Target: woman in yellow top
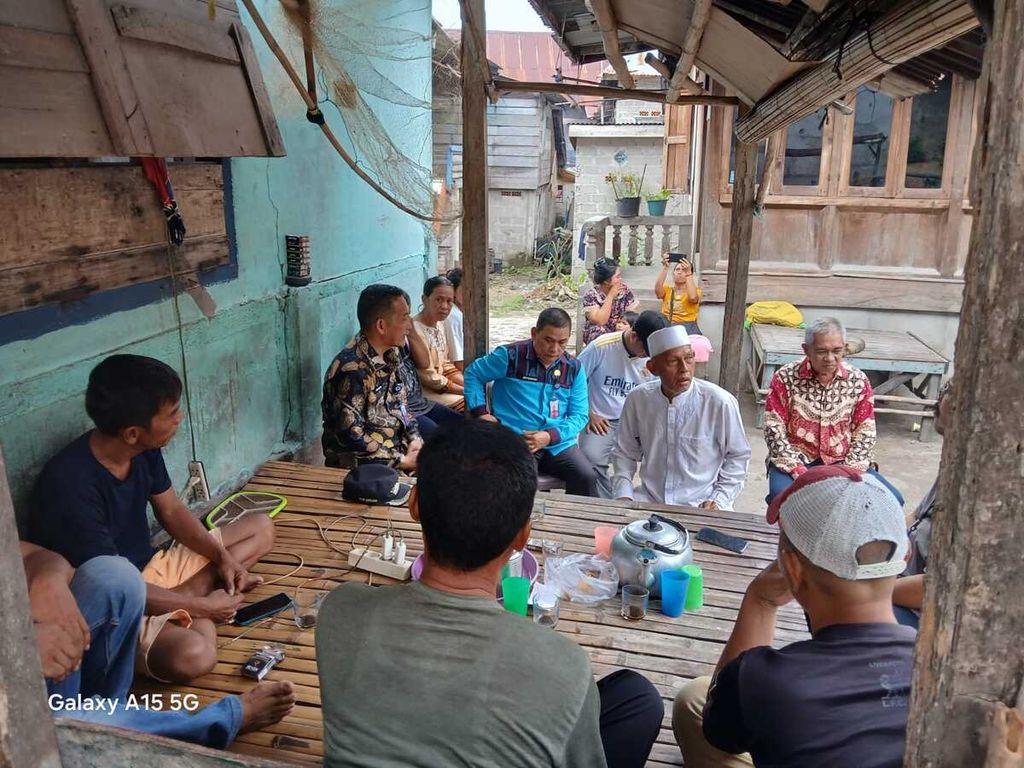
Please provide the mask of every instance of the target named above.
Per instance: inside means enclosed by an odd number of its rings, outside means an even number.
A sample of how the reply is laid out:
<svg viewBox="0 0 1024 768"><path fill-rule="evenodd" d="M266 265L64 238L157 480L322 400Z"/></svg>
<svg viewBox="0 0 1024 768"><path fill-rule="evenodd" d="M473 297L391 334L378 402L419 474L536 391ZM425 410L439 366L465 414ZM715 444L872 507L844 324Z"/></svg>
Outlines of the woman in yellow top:
<svg viewBox="0 0 1024 768"><path fill-rule="evenodd" d="M657 298L662 301L661 313L672 324L682 324L688 334L702 334L697 322L701 297L701 290L696 284L691 262L685 255L681 255L679 262L671 261L668 252L662 256L662 268L656 279L654 290ZM671 283L666 282L670 264L674 264Z"/></svg>

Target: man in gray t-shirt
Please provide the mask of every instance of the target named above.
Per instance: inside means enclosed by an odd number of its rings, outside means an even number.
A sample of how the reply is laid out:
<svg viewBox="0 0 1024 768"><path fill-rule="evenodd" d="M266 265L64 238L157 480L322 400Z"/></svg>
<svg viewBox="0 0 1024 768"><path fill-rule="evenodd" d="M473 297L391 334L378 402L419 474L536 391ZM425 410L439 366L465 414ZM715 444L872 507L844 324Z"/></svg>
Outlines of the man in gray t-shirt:
<svg viewBox="0 0 1024 768"><path fill-rule="evenodd" d="M505 610L493 599L503 565L513 549L526 547L537 469L522 437L497 424L472 421L440 427L420 453L418 485L410 502L411 514L422 523L426 554L421 581L408 585L373 587L350 583L333 590L321 609L316 641L324 720L325 766L381 766L570 767L644 766L664 716L658 691L637 673L621 670L595 684L586 654L572 640Z"/></svg>

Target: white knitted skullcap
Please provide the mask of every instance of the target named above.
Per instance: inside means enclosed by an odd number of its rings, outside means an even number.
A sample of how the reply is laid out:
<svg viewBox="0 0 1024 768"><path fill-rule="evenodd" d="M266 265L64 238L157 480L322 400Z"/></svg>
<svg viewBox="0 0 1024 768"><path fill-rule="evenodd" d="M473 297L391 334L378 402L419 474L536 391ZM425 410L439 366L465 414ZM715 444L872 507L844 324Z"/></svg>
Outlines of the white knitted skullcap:
<svg viewBox="0 0 1024 768"><path fill-rule="evenodd" d="M684 327L680 325L675 325L657 330L650 335L647 342L650 357L654 357L664 352L678 347L689 346L690 342L688 335Z"/></svg>

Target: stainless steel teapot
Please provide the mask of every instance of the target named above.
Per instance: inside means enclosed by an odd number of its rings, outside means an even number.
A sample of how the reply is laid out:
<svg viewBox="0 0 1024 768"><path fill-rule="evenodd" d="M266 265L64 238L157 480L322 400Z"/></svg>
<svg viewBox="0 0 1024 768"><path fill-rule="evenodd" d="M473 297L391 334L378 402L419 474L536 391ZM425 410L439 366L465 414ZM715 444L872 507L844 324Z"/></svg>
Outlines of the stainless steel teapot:
<svg viewBox="0 0 1024 768"><path fill-rule="evenodd" d="M611 559L619 574L621 585L637 584L647 587L653 597L660 596L660 575L662 571L678 569L693 562L693 554L689 533L683 525L653 513L647 520L637 520L621 529L612 540Z"/></svg>

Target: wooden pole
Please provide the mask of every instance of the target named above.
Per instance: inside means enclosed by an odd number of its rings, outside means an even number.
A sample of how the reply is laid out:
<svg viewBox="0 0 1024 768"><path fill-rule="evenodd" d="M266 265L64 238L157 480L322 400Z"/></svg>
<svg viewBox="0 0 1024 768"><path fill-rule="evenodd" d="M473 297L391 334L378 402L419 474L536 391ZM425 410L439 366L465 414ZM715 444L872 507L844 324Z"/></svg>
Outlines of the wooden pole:
<svg viewBox="0 0 1024 768"><path fill-rule="evenodd" d="M461 0L462 10L461 54L463 139L463 217L461 227L462 264L463 269L464 355L465 365L487 354L489 341L488 314L488 152L486 115L487 83L478 64L483 52L479 51L477 41L486 39L484 0Z"/></svg>
<svg viewBox="0 0 1024 768"><path fill-rule="evenodd" d="M939 505L933 520L926 587L907 733L906 767L913 768L1020 765L1022 748L1019 732L1001 751L988 742L1000 702L1013 708L1020 700L1024 670L1024 600L1020 597L1024 576L1024 471L1022 444L1024 432L1024 346L1021 342L1024 272L1021 249L1024 239L1024 159L1024 58L1019 53L1024 34L1024 5L1018 0L997 0L978 91L982 99L973 177L979 179L977 209L965 270L964 295L955 355L956 378L952 417L946 431L940 472ZM985 761L994 751L1015 753L1015 762Z"/></svg>
<svg viewBox="0 0 1024 768"><path fill-rule="evenodd" d="M764 165L760 182L757 188L754 204L754 209L757 213L762 209L767 196L769 194L775 165L777 164L782 148L782 135L779 131L771 135L768 140Z"/></svg>
<svg viewBox="0 0 1024 768"><path fill-rule="evenodd" d="M58 768L61 764L52 714L48 706L45 685L36 645L15 517L2 450L0 450L0 581L3 585L0 595L0 734L0 765L12 768Z"/></svg>
<svg viewBox="0 0 1024 768"><path fill-rule="evenodd" d="M712 6L712 0L696 0L684 40L681 53L675 71L669 84L667 97L668 101L675 102L679 99L681 92L685 89L698 93L704 90L688 76L693 65L706 27L710 17ZM697 90L693 91L694 86Z"/></svg>
<svg viewBox="0 0 1024 768"><path fill-rule="evenodd" d="M749 274L749 265L753 223L757 157L757 145L737 142L735 158L735 176L733 189L724 316L723 323L719 385L735 396L739 395L741 379L741 357L743 342L743 329Z"/></svg>
<svg viewBox="0 0 1024 768"><path fill-rule="evenodd" d="M622 87L628 89L634 88L635 83L624 57L621 52L616 21L610 0L586 0L586 4L591 10L595 17L602 36L603 46L606 58L612 66Z"/></svg>
<svg viewBox="0 0 1024 768"><path fill-rule="evenodd" d="M590 96L645 101L659 103L666 103L666 92L657 90L615 88L615 87L549 82L523 82L511 80L500 80L495 82L495 89L500 92L527 92L532 93L545 92L569 95ZM684 95L671 103L683 105L690 104L736 106L739 102L737 97L721 95Z"/></svg>
<svg viewBox="0 0 1024 768"><path fill-rule="evenodd" d="M667 80L671 80L673 72L669 68L665 61L658 56L651 52L645 53L645 62L659 73Z"/></svg>
<svg viewBox="0 0 1024 768"><path fill-rule="evenodd" d="M977 27L978 21L966 0L911 0L899 4L865 31L853 36L842 48L838 75L836 63L841 51L836 51L824 60L757 103L752 111L736 123L736 136L741 141L756 143L766 138L772 133L807 115L888 71L895 65L938 47Z"/></svg>

